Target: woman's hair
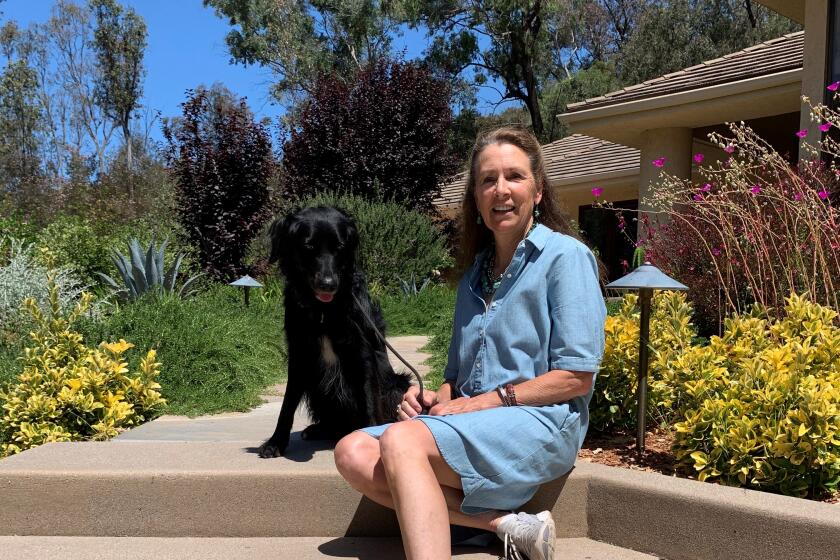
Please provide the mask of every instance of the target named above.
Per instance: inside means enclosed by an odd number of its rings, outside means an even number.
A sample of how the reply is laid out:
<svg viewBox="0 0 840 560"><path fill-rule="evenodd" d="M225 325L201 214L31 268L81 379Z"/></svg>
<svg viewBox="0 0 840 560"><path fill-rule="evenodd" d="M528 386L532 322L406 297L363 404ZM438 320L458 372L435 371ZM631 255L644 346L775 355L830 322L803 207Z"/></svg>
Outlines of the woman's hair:
<svg viewBox="0 0 840 560"><path fill-rule="evenodd" d="M513 126L506 126L481 133L477 139L470 156L466 188L462 203L460 241L460 249L458 257L458 269L462 273L472 265L477 254L491 243L493 239L492 232L483 224L477 224L479 213L475 200L478 158L486 147L496 144L500 145L509 144L518 147L528 156L537 192L542 192L542 198L537 206L540 214L538 221L553 230L581 240L570 224L569 219L561 209L554 190L549 185L540 144L534 135L525 129Z"/></svg>

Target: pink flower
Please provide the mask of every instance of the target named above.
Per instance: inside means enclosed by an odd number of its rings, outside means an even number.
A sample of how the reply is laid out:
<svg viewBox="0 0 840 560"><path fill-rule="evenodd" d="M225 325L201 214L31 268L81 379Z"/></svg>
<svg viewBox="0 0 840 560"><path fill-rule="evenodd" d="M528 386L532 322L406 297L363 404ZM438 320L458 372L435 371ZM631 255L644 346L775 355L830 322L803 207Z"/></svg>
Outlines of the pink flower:
<svg viewBox="0 0 840 560"><path fill-rule="evenodd" d="M832 125L830 122L822 123L819 127L820 131L824 132L828 132L830 129Z"/></svg>
<svg viewBox="0 0 840 560"><path fill-rule="evenodd" d="M715 247L712 248L712 253L715 257L716 256L720 255L721 252L719 248Z"/></svg>
<svg viewBox="0 0 840 560"><path fill-rule="evenodd" d="M793 197L794 200L797 201L801 200L802 196L801 193L796 193Z"/></svg>
<svg viewBox="0 0 840 560"><path fill-rule="evenodd" d="M819 198L823 200L827 199L829 194L825 189L818 192L818 194Z"/></svg>
<svg viewBox="0 0 840 560"><path fill-rule="evenodd" d="M730 144L724 148L725 153L731 154L734 153L736 149L734 145Z"/></svg>
<svg viewBox="0 0 840 560"><path fill-rule="evenodd" d="M652 161L652 163L655 167L660 168L664 166L666 159L665 157L661 157Z"/></svg>
<svg viewBox="0 0 840 560"><path fill-rule="evenodd" d="M840 82L835 82L827 86L827 90L831 91L833 92L838 90L839 87L840 89Z"/></svg>
<svg viewBox="0 0 840 560"><path fill-rule="evenodd" d="M696 194L692 197L694 201L701 201L703 200L703 196L700 194Z"/></svg>
<svg viewBox="0 0 840 560"><path fill-rule="evenodd" d="M750 188L750 192L755 195L759 194L761 191L761 187L757 184Z"/></svg>
<svg viewBox="0 0 840 560"><path fill-rule="evenodd" d="M698 154L694 154L693 159L698 165L702 163L704 160L704 155L701 153L696 153Z"/></svg>
<svg viewBox="0 0 840 560"><path fill-rule="evenodd" d="M603 188L597 187L591 189L593 196L597 198L600 197L603 192Z"/></svg>
<svg viewBox="0 0 840 560"><path fill-rule="evenodd" d="M712 185L709 183L707 183L703 185L700 190L702 192L710 192L712 188Z"/></svg>
<svg viewBox="0 0 840 560"><path fill-rule="evenodd" d="M794 134L801 139L807 137L808 134L808 130L806 129L801 129Z"/></svg>

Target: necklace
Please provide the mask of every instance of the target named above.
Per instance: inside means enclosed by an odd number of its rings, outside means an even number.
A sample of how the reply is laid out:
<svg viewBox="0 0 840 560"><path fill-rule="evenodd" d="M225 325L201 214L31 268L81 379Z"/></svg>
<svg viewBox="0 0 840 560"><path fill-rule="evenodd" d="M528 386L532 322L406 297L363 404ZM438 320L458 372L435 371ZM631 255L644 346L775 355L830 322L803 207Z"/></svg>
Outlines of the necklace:
<svg viewBox="0 0 840 560"><path fill-rule="evenodd" d="M481 282L482 292L485 298L491 297L500 286L506 270L501 272L499 275L494 275L493 271L495 267L495 241L490 244L488 257L485 260L481 278ZM535 228L538 222L534 221L525 236L526 239Z"/></svg>

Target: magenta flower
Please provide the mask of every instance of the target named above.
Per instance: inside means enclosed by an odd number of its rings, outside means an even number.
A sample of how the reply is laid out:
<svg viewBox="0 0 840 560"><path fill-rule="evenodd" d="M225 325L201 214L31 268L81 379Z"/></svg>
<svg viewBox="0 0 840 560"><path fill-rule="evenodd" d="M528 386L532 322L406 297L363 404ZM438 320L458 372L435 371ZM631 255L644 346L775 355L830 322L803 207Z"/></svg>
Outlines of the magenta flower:
<svg viewBox="0 0 840 560"><path fill-rule="evenodd" d="M839 87L840 89L840 82L835 82L827 86L827 90L834 92L838 90Z"/></svg>
<svg viewBox="0 0 840 560"><path fill-rule="evenodd" d="M716 256L720 255L721 252L719 248L715 247L712 248L712 253L715 257Z"/></svg>
<svg viewBox="0 0 840 560"><path fill-rule="evenodd" d="M801 193L797 193L793 196L793 200L797 201L801 200L802 197Z"/></svg>
<svg viewBox="0 0 840 560"><path fill-rule="evenodd" d="M693 159L695 163L700 164L704 161L704 155L701 153L696 153L698 154L694 154Z"/></svg>
<svg viewBox="0 0 840 560"><path fill-rule="evenodd" d="M701 192L710 192L712 188L712 186L710 183L706 183L700 188Z"/></svg>
<svg viewBox="0 0 840 560"><path fill-rule="evenodd" d="M734 153L736 149L734 145L730 144L724 148L725 153L731 154Z"/></svg>
<svg viewBox="0 0 840 560"><path fill-rule="evenodd" d="M818 194L819 198L823 200L827 199L829 194L825 189L818 192Z"/></svg>
<svg viewBox="0 0 840 560"><path fill-rule="evenodd" d="M698 201L698 202L703 200L703 196L700 194L696 194L692 197L694 201Z"/></svg>
<svg viewBox="0 0 840 560"><path fill-rule="evenodd" d="M759 194L761 191L761 187L757 184L750 188L750 192L755 195Z"/></svg>
<svg viewBox="0 0 840 560"><path fill-rule="evenodd" d="M824 132L828 132L830 129L832 125L830 122L822 123L819 127L820 131Z"/></svg>
<svg viewBox="0 0 840 560"><path fill-rule="evenodd" d="M597 198L600 197L603 192L603 188L597 187L591 189L593 196Z"/></svg>
<svg viewBox="0 0 840 560"><path fill-rule="evenodd" d="M794 134L801 139L807 137L808 133L808 130L806 129L801 129Z"/></svg>
<svg viewBox="0 0 840 560"><path fill-rule="evenodd" d="M661 157L652 161L652 163L655 167L660 168L664 166L666 159L665 157Z"/></svg>

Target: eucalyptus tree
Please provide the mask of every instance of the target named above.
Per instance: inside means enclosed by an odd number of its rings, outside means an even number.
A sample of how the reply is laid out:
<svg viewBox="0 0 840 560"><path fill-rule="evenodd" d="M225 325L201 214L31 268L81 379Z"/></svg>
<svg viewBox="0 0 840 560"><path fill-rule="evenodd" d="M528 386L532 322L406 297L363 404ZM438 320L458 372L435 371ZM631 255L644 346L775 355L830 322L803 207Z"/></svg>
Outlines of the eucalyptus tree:
<svg viewBox="0 0 840 560"><path fill-rule="evenodd" d="M90 7L96 19L94 37L99 71L97 77L95 94L97 103L108 116L115 121L122 130L125 142L127 169L132 170L132 152L131 121L135 111L139 107L142 94L144 71L143 60L147 36L146 24L133 8L124 8L114 0L90 0ZM129 181L129 199L134 200L133 183Z"/></svg>

